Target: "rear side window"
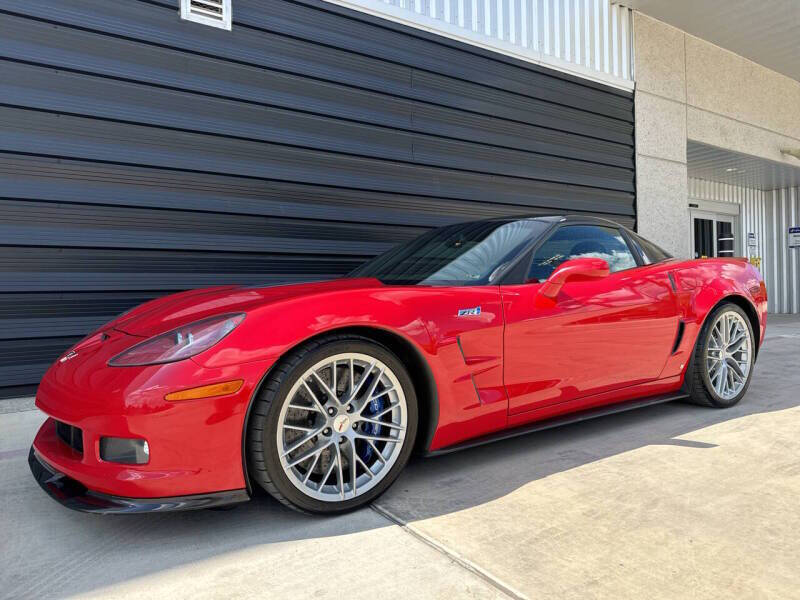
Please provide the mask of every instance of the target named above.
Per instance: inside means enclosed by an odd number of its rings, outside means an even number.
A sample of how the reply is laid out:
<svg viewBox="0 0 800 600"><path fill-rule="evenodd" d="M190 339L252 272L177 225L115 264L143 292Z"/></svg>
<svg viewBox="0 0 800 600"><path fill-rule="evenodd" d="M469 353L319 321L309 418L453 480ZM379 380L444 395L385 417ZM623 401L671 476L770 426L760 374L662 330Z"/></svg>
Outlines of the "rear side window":
<svg viewBox="0 0 800 600"><path fill-rule="evenodd" d="M671 258L671 255L664 251L664 250L633 232L628 232L634 242L638 247L642 255L645 264L652 264Z"/></svg>
<svg viewBox="0 0 800 600"><path fill-rule="evenodd" d="M571 225L561 227L537 249L533 257L528 281L536 280L541 281L547 279L556 267L567 260L578 258L601 258L607 261L611 272L637 267L637 263L629 247L618 230L612 227L589 225Z"/></svg>

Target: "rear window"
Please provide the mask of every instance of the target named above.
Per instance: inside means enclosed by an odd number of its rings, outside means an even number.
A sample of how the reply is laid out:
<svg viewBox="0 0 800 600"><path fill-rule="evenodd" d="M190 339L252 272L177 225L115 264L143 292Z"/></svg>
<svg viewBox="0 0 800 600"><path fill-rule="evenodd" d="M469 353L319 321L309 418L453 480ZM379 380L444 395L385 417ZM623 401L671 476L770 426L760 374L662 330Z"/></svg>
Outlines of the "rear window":
<svg viewBox="0 0 800 600"><path fill-rule="evenodd" d="M397 247L377 257L353 271L349 277L374 277L387 284L394 285L448 285L463 286L492 284L529 244L550 227L550 221L533 218L507 220L491 220L462 223L436 229Z"/></svg>
<svg viewBox="0 0 800 600"><path fill-rule="evenodd" d="M629 234L639 249L643 257L645 264L650 264L657 263L672 257L671 255L653 243L646 240L637 234L629 231Z"/></svg>

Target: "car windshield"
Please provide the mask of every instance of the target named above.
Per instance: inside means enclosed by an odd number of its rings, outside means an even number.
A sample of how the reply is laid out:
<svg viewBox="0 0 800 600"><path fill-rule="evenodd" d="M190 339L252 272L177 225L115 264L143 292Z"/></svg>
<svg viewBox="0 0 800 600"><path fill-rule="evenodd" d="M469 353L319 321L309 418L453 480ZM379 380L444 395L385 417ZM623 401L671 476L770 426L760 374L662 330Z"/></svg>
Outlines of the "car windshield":
<svg viewBox="0 0 800 600"><path fill-rule="evenodd" d="M543 233L552 222L544 219L529 218L518 220L497 220L462 223L433 230L409 242L402 244L364 264L351 273L349 277L375 277L384 283L397 285L468 286L493 284L528 243Z"/></svg>

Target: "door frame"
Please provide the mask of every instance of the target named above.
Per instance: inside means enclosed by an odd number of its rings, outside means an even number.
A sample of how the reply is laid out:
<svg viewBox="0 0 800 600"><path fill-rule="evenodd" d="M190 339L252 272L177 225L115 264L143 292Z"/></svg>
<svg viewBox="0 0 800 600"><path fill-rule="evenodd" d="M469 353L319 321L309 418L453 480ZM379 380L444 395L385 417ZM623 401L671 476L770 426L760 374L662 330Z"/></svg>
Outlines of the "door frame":
<svg viewBox="0 0 800 600"><path fill-rule="evenodd" d="M694 218L709 219L714 221L713 233L714 237L713 246L716 253L717 243L717 234L716 221L726 221L731 223L734 236L733 256L743 256L743 251L740 221L740 204L731 202L723 202L690 198L688 226L690 244L689 249L693 257L695 244Z"/></svg>

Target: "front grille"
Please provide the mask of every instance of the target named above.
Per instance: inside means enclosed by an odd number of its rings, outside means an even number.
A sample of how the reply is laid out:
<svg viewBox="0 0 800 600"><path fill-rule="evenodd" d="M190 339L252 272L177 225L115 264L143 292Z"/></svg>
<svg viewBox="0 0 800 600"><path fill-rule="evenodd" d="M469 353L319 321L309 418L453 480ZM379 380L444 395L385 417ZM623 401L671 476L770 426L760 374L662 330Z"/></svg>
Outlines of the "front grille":
<svg viewBox="0 0 800 600"><path fill-rule="evenodd" d="M81 429L59 421L56 421L56 432L59 438L69 446L78 452L83 453L83 438Z"/></svg>

